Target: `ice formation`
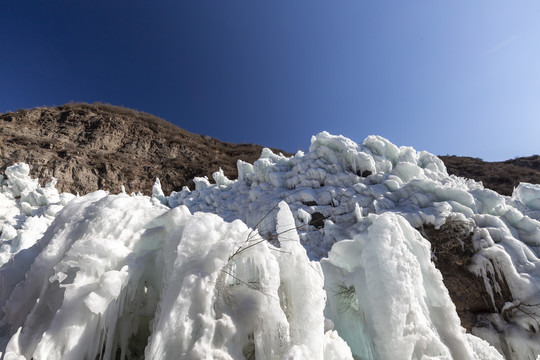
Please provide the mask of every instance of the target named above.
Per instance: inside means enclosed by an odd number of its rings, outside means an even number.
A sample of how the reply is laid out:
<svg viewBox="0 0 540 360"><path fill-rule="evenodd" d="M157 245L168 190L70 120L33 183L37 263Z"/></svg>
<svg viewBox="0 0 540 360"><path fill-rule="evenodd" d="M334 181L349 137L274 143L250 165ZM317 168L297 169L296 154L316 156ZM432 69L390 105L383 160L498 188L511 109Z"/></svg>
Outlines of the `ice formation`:
<svg viewBox="0 0 540 360"><path fill-rule="evenodd" d="M28 165L18 163L6 169L6 178L0 178L0 351L3 359L258 359L537 359L540 355L540 270L538 256L540 241L540 185L520 184L511 197L502 196L471 180L449 176L441 160L429 153L395 145L378 136L370 136L360 143L324 132L313 137L309 151L288 158L265 149L254 165L238 161L239 180L231 181L220 170L213 175L214 184L206 178L194 178L195 188L164 195L158 179L150 196L99 191L83 196L57 193L53 181L43 187L30 178ZM441 226L451 218L470 222L475 252L469 269L483 280L494 309L468 334L463 327L433 257L438 256L418 229L425 225ZM512 297L500 310L494 305L504 282Z"/></svg>

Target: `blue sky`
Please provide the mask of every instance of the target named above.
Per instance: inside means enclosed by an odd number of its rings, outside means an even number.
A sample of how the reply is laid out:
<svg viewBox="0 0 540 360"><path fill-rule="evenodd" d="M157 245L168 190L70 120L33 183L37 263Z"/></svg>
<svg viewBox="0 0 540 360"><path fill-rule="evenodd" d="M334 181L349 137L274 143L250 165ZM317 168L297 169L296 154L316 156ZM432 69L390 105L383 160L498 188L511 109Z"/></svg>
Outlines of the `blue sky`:
<svg viewBox="0 0 540 360"><path fill-rule="evenodd" d="M252 142L291 151L308 149L310 136L324 130L361 142L369 134L379 134L399 145L406 145L441 155L452 154L480 157L486 160L499 160L540 153L540 1L452 0L370 1L366 0L186 1L63 1L1 0L0 8L0 112L45 105L60 105L69 101L103 102L130 107L155 114L190 131L232 142Z"/></svg>

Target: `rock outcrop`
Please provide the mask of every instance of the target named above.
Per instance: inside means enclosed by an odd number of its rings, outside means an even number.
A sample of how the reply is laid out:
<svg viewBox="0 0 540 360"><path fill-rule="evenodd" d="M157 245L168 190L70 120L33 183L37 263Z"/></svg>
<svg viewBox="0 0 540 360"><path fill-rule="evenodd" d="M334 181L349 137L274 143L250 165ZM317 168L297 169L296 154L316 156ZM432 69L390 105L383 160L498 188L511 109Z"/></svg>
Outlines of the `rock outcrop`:
<svg viewBox="0 0 540 360"><path fill-rule="evenodd" d="M484 186L504 195L508 196L512 195L513 190L520 182L535 183L540 183L540 155L534 155L527 157L521 157L500 162L487 162L478 158L454 156L439 156L446 166L449 174L468 178L483 182Z"/></svg>
<svg viewBox="0 0 540 360"><path fill-rule="evenodd" d="M58 181L57 188L61 191L84 194L99 189L120 192L123 184L128 192L139 191L150 194L156 177L160 178L166 195L174 190L179 190L185 185L193 187L192 179L196 176L210 176L221 167L229 178L237 177L236 163L239 158L250 163L259 158L263 147L258 145L225 143L209 137L191 133L152 115L125 108L102 104L69 104L55 108L42 107L0 115L0 173L15 162L27 162L31 167L32 173L38 176L41 183L48 182L54 176Z"/></svg>

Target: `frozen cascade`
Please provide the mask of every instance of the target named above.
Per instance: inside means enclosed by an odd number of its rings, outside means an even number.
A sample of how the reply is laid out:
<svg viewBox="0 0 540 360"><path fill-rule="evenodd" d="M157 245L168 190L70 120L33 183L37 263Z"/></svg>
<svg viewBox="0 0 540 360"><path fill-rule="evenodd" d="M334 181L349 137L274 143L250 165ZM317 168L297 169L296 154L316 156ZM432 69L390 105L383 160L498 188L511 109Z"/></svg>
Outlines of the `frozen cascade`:
<svg viewBox="0 0 540 360"><path fill-rule="evenodd" d="M276 359L353 359L347 344L331 329L325 331L323 276L319 264L309 260L297 236L292 215L286 203L281 203L277 224L292 231L282 233L276 241L283 243L280 249L264 241L240 221L226 222L217 215L201 213L191 214L185 205L171 209L162 205L159 199L140 196L112 195L100 191L71 200L58 215L43 237L36 239L32 247L17 252L1 269L1 297L4 311L0 322L5 359L114 359L119 348L121 357L157 359L183 358L196 359ZM18 281L10 281L15 273Z"/></svg>
<svg viewBox="0 0 540 360"><path fill-rule="evenodd" d="M122 193L115 195L100 191L83 196L57 193L54 180L43 188L30 177L27 164L12 165L0 181L0 349L3 359L142 359L504 359L537 359L540 355L540 270L538 256L540 244L540 185L520 184L512 197L502 196L473 181L448 175L441 160L429 153L395 145L380 136L369 136L361 143L323 132L313 137L309 151L289 158L265 149L254 165L238 161L239 181L228 180L221 170L214 174L215 185L206 178L195 178L196 189L164 194L158 179L152 190L153 197ZM468 268L482 280L491 305L490 312L481 314L471 333L465 333L442 276L432 260L446 256L421 235L423 226L440 227L452 220L470 225L474 252Z"/></svg>
<svg viewBox="0 0 540 360"><path fill-rule="evenodd" d="M429 243L400 216L390 213L380 215L370 215L367 220L372 223L368 228L350 240L342 240L334 245L327 258L321 261L325 276L326 288L329 294L327 315L337 324L337 329L351 347L354 353L365 359L420 359L424 357L451 359L493 359L502 358L494 349L486 346L475 355L462 328L448 293L443 284L441 275L430 260L431 256Z"/></svg>

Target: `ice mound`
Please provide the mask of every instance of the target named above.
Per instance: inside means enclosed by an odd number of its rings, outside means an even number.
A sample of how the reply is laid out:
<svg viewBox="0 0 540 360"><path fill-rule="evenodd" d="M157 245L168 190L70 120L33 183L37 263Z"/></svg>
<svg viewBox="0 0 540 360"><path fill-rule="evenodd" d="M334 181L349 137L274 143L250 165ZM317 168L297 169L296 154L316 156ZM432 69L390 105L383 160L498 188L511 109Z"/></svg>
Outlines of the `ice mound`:
<svg viewBox="0 0 540 360"><path fill-rule="evenodd" d="M283 230L276 240L283 245L278 248L266 241L240 221L226 222L216 215L200 213L191 214L186 207L166 208L158 199L141 196L112 195L99 191L72 200L58 215L43 236L32 247L18 252L0 270L1 329L4 359L114 359L118 352L121 358L170 359L174 358L211 359L239 359L243 358L272 359L353 359L349 347L333 330L325 330L324 310L326 297L320 265L309 260L297 236L292 215L286 203L279 203L278 226Z"/></svg>
<svg viewBox="0 0 540 360"><path fill-rule="evenodd" d="M43 188L38 184L37 180L30 178L29 174L30 170L28 164L18 163L6 169L6 180L0 174L0 266L9 261L14 254L35 244L50 225L56 215L75 195L65 193L59 194L55 187L56 182L55 178Z"/></svg>
<svg viewBox="0 0 540 360"><path fill-rule="evenodd" d="M7 169L0 193L1 246L0 255L0 348L4 359L73 359L118 358L177 359L536 359L540 354L540 270L538 256L540 238L540 187L522 183L511 197L502 196L471 180L449 176L441 160L429 153L395 145L380 136L369 136L361 143L323 132L313 137L309 151L289 158L265 149L254 165L238 161L239 180L231 181L219 170L212 179L194 178L195 187L165 196L157 179L150 197L99 192L77 197L55 192L54 181L43 188L29 177L28 165L18 164ZM423 227L439 228L451 220L468 224L469 241L456 232L457 248L473 249L467 269L483 283L487 311L478 314L470 333L466 334L441 274L433 262L447 255L426 240Z"/></svg>
<svg viewBox="0 0 540 360"><path fill-rule="evenodd" d="M366 230L355 235L353 239L340 241L334 245L327 259L321 260L325 276L325 287L329 295L327 314L337 324L337 328L357 356L368 359L420 359L424 357L452 359L502 359L496 350L483 343L480 352L475 353L461 325L447 290L443 284L441 275L431 261L430 245L404 218L391 213L381 215L370 215L365 221L371 223Z"/></svg>
<svg viewBox="0 0 540 360"><path fill-rule="evenodd" d="M344 341L331 331L325 333L323 311L325 304L322 273L319 264L310 262L294 231L289 235L289 231L294 223L286 203L280 203L278 225L282 230L277 240L282 246L278 249L254 234L240 220L228 224L216 215L198 213L192 216L185 207L181 208L183 220L172 210L160 218L174 217L179 223L165 240L163 255L163 270L159 284L161 298L145 353L146 358L161 359L181 357L197 359L240 359L245 358L268 359L353 359L350 351Z"/></svg>

